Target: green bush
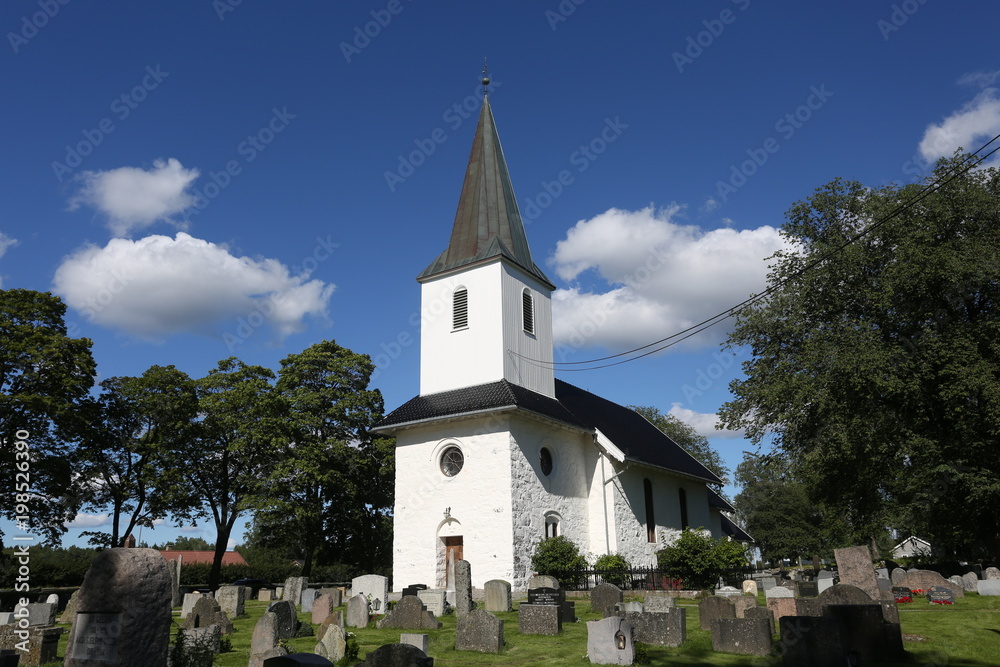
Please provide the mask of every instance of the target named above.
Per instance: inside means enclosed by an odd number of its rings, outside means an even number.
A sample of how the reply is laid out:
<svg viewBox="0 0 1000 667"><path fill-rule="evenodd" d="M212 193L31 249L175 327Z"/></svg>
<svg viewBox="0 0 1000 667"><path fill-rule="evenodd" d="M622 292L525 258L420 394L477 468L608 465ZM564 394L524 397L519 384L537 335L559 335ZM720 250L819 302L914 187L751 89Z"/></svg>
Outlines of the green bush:
<svg viewBox="0 0 1000 667"><path fill-rule="evenodd" d="M531 565L535 572L539 574L550 575L559 580L563 587L568 587L578 583L577 578L571 574L576 571L588 569L587 559L580 553L576 544L564 536L557 537L547 538L539 542L531 559Z"/></svg>
<svg viewBox="0 0 1000 667"><path fill-rule="evenodd" d="M632 568L627 559L620 555L616 554L607 554L598 558L594 565L594 569L600 572L600 576L605 582L613 584L623 589L631 587L630 575L627 572Z"/></svg>
<svg viewBox="0 0 1000 667"><path fill-rule="evenodd" d="M725 572L746 566L747 556L745 548L739 543L725 538L715 539L705 533L703 527L694 530L686 528L673 544L657 552L657 560L660 567L669 570L672 575L682 578L684 589L711 589L715 587L719 579Z"/></svg>

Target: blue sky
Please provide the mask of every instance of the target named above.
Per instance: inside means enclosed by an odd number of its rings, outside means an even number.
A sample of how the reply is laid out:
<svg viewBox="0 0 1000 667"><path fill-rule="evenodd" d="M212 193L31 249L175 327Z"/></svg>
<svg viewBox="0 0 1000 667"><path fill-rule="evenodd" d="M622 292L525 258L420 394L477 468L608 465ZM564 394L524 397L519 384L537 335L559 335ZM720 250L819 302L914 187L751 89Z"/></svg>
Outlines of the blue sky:
<svg viewBox="0 0 1000 667"><path fill-rule="evenodd" d="M198 378L229 355L276 369L281 358L326 338L373 356L388 410L418 392L418 273L446 247L481 99L482 58L489 58L492 106L535 259L556 283L557 361L579 361L642 345L727 308L763 286L767 256L782 244L776 232L788 207L837 176L875 185L919 179L931 160L1000 132L999 55L987 29L997 18L996 3L935 1L810 3L758 1L610 3L593 0L489 3L187 1L166 3L8 0L0 6L0 81L5 98L0 108L0 279L3 287L56 291L68 302L71 331L92 339L100 377L140 374L152 364L173 364ZM654 405L688 420L708 435L732 468L750 445L738 435L710 430L742 358L720 350L724 326L668 353L603 370L559 374L562 378L624 404ZM67 544L102 520L89 514L69 529ZM167 523L141 539L162 542L179 532ZM209 525L185 532L215 539Z"/></svg>

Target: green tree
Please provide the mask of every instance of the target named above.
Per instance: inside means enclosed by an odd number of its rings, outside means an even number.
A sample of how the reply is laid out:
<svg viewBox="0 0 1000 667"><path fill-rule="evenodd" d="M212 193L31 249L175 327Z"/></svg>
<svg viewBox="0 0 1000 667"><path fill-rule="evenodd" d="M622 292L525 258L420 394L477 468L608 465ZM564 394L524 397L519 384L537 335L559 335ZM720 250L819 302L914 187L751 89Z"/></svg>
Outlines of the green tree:
<svg viewBox="0 0 1000 667"><path fill-rule="evenodd" d="M196 536L181 536L169 543L171 550L184 550L203 551L212 550L215 546L203 538Z"/></svg>
<svg viewBox="0 0 1000 667"><path fill-rule="evenodd" d="M294 547L296 556L304 561L302 573L308 577L316 558L321 552L327 562L365 564L370 569L391 567L392 522L390 514L394 495L394 440L376 436L369 431L383 417L383 401L380 391L368 387L374 366L369 356L357 354L328 340L283 359L276 388L289 410L284 422L287 444L284 454L272 468L267 499L255 515L255 533L263 545Z"/></svg>
<svg viewBox="0 0 1000 667"><path fill-rule="evenodd" d="M870 187L837 179L789 209L782 231L790 246L775 255L768 281L774 292L740 313L729 345L748 347L753 357L743 365L746 377L730 384L734 397L719 413L727 428L742 429L757 443L773 437L773 445L788 457L814 496L842 515L854 532L876 540L888 526L905 518L911 529L938 544L966 554L984 546L996 557L1000 551L1000 423L1000 322L997 309L1000 269L1000 175L995 168L962 172L965 156L939 161L931 180L950 181L916 199L922 185Z"/></svg>
<svg viewBox="0 0 1000 667"><path fill-rule="evenodd" d="M93 385L96 368L89 339L69 337L64 320L66 306L53 294L20 289L0 290L0 443L0 512L12 521L27 515L30 531L44 534L48 540L57 541L65 530L64 523L73 518L79 506L77 478L74 474L73 449L63 433Z"/></svg>
<svg viewBox="0 0 1000 667"><path fill-rule="evenodd" d="M730 471L719 454L711 445L707 438L699 433L691 426L673 415L665 414L655 407L649 406L627 406L641 415L689 453L707 468L721 479L724 485L729 483Z"/></svg>
<svg viewBox="0 0 1000 667"><path fill-rule="evenodd" d="M695 529L685 528L673 543L657 552L657 560L660 567L669 570L672 575L681 578L685 589L712 589L726 572L746 567L748 561L745 548L739 543L726 538L712 538L708 531L702 528Z"/></svg>
<svg viewBox="0 0 1000 667"><path fill-rule="evenodd" d="M85 508L93 511L110 510L111 532L91 531L91 543L104 547L117 546L138 526L152 527L153 521L171 514L189 519L198 506L197 501L185 494L170 469L184 463L173 454L181 448L197 414L197 399L193 384L187 376L173 367L153 366L140 377L116 377L101 381L102 394L89 400L80 414L78 455L80 462L78 472L83 479Z"/></svg>

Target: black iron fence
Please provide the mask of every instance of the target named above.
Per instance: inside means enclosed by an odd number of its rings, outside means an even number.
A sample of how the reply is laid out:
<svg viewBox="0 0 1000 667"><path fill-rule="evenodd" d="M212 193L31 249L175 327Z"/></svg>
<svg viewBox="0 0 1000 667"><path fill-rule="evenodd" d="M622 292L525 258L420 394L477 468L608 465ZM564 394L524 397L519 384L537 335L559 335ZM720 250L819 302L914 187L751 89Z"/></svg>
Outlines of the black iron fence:
<svg viewBox="0 0 1000 667"><path fill-rule="evenodd" d="M613 584L624 590L681 590L685 588L683 578L675 572L660 567L634 567L629 569L601 570L590 569L573 571L558 577L563 588L567 590L579 590L586 591L603 582ZM739 589L745 579L751 578L754 570L747 568L727 571L722 574L720 585L732 586Z"/></svg>

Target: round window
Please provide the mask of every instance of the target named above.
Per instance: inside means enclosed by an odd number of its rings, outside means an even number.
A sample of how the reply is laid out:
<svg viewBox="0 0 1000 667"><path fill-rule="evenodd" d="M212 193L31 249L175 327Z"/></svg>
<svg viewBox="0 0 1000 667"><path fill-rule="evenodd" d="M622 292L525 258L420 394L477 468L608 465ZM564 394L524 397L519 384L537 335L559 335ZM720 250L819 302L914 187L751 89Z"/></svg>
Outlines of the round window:
<svg viewBox="0 0 1000 667"><path fill-rule="evenodd" d="M441 470L446 476L451 477L455 476L462 470L464 463L464 456L460 448L456 446L448 446L442 453L440 460L440 466Z"/></svg>
<svg viewBox="0 0 1000 667"><path fill-rule="evenodd" d="M546 476L550 475L553 469L553 461L551 453L548 449L543 447L540 451L539 460L541 472Z"/></svg>

